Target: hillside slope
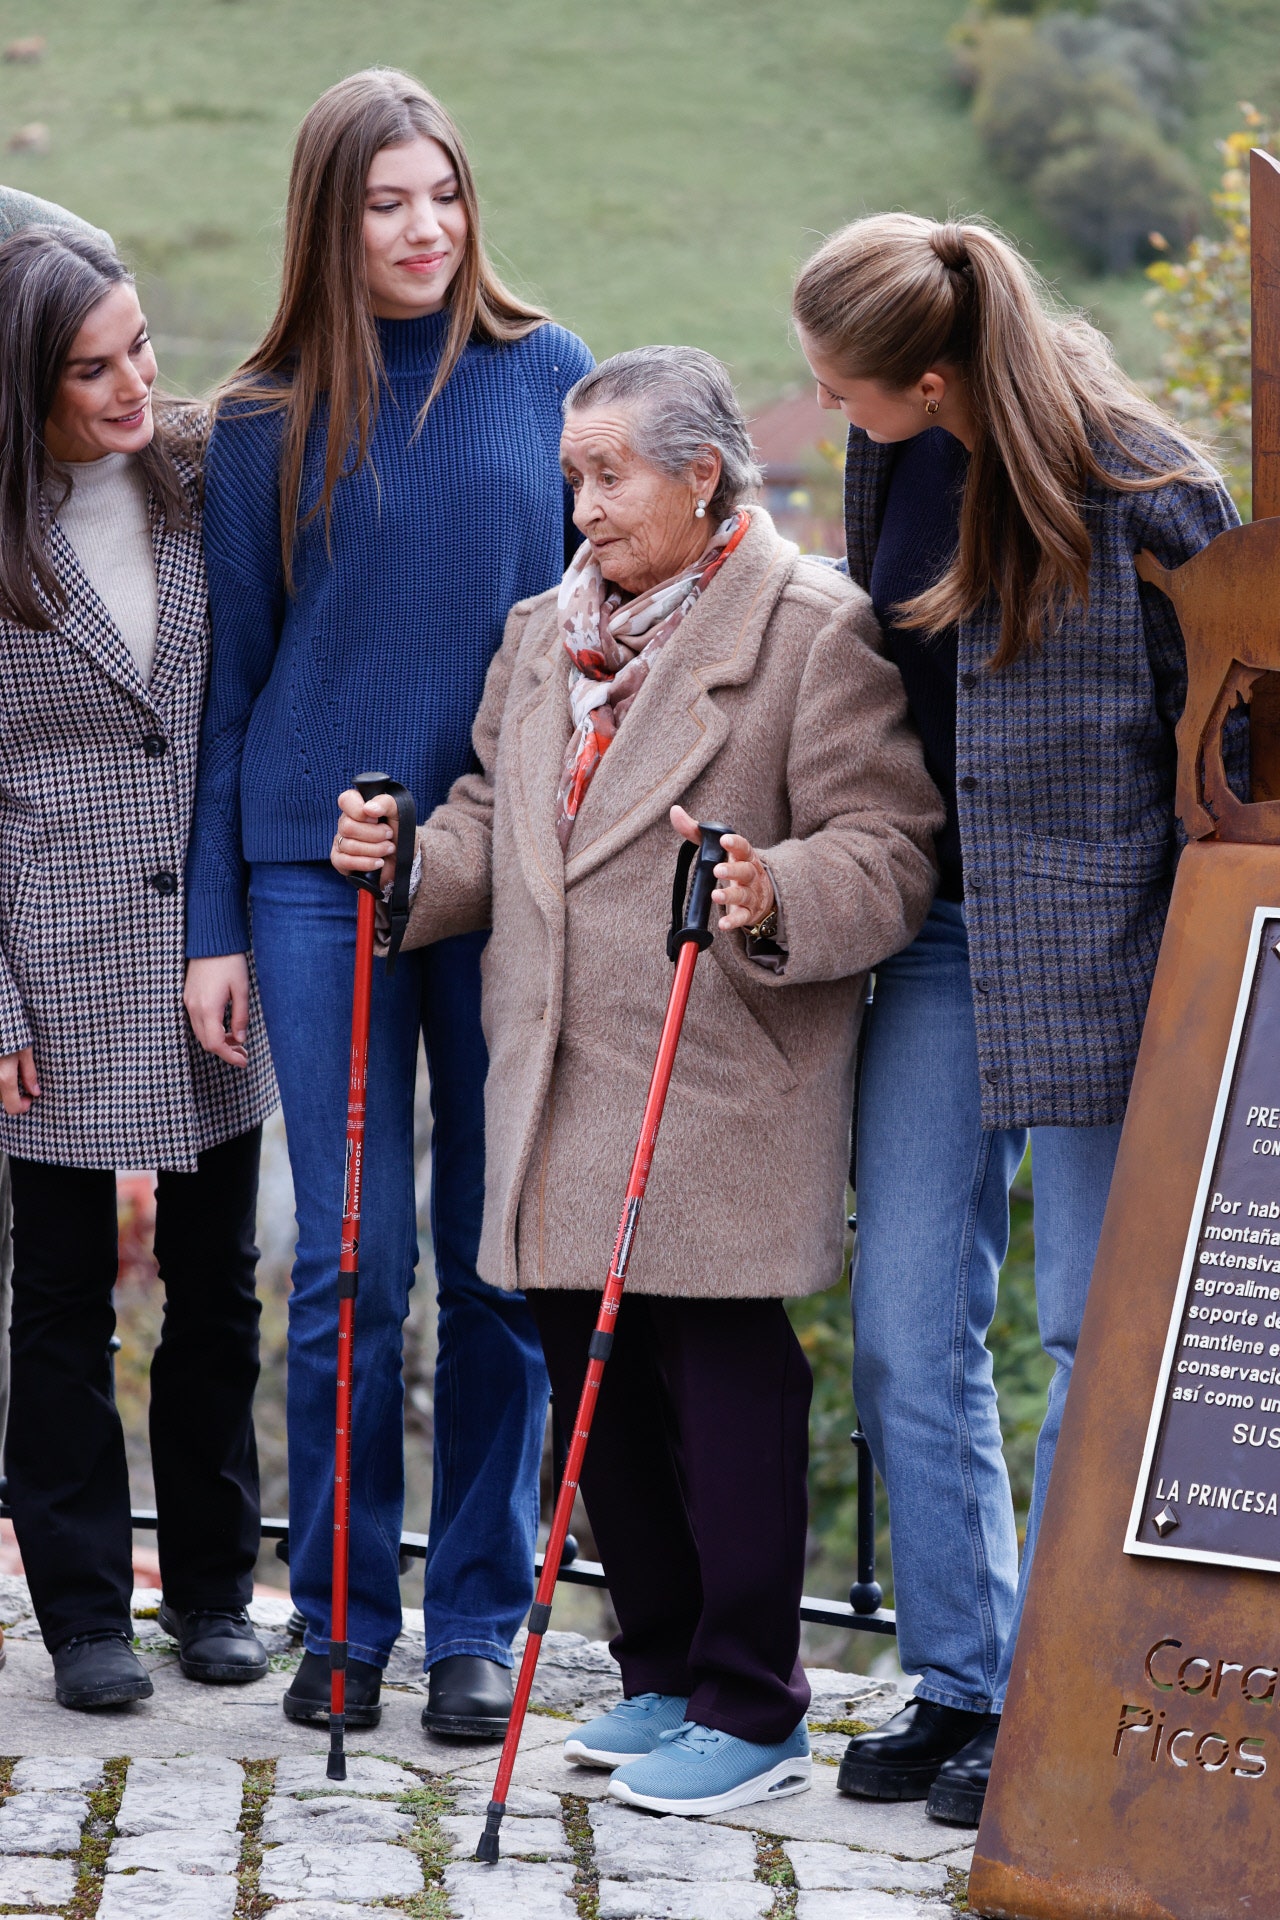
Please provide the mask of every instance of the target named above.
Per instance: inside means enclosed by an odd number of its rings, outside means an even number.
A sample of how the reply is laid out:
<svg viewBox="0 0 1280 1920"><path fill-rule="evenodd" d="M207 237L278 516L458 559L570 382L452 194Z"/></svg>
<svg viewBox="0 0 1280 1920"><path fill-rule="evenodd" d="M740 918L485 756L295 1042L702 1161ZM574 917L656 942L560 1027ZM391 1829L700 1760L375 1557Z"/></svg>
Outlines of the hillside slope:
<svg viewBox="0 0 1280 1920"><path fill-rule="evenodd" d="M260 325L273 293L279 216L293 131L310 99L342 73L378 61L405 65L443 95L466 126L485 197L492 241L513 281L543 298L602 353L652 338L692 340L725 355L754 400L802 377L786 328L787 293L795 267L818 235L861 211L899 204L934 214L980 206L1014 233L1074 297L1093 298L1104 324L1127 320L1136 283L1088 287L1015 189L991 172L950 78L944 41L960 0L742 0L732 9L690 9L675 0L635 0L608 10L581 0L469 0L367 0L358 8L307 0L70 0L0 0L0 41L43 31L49 50L40 64L0 66L0 145L33 121L49 127L49 151L5 153L3 173L13 183L67 202L111 229L141 268L168 375L197 388L224 368ZM1204 152L1239 91L1276 69L1265 27L1273 0L1213 0L1207 82L1194 134ZM1149 353L1142 326L1126 328L1126 343Z"/></svg>

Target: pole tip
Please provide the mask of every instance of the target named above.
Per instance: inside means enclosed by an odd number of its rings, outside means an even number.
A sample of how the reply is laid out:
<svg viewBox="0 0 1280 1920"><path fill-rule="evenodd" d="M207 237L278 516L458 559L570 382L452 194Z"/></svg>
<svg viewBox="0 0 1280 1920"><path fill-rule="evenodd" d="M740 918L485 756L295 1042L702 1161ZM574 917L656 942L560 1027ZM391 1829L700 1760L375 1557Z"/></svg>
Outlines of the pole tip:
<svg viewBox="0 0 1280 1920"><path fill-rule="evenodd" d="M499 1832L505 1809L505 1801L491 1800L488 1805L484 1830L479 1838L474 1858L481 1863L495 1864L500 1858Z"/></svg>
<svg viewBox="0 0 1280 1920"><path fill-rule="evenodd" d="M345 1758L343 1752L330 1752L327 1762L326 1776L329 1780L338 1781L345 1781L347 1777Z"/></svg>

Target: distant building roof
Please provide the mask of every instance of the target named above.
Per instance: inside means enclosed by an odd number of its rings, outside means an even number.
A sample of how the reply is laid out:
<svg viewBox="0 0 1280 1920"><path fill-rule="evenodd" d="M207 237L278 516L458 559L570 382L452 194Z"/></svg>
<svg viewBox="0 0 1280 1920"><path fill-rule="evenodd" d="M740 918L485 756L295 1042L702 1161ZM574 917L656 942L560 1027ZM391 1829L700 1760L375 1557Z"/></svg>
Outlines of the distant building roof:
<svg viewBox="0 0 1280 1920"><path fill-rule="evenodd" d="M839 415L820 408L812 387L805 392L776 402L750 420L750 431L769 483L802 485L811 471L810 454L821 441L830 441L842 446L845 438L844 424Z"/></svg>

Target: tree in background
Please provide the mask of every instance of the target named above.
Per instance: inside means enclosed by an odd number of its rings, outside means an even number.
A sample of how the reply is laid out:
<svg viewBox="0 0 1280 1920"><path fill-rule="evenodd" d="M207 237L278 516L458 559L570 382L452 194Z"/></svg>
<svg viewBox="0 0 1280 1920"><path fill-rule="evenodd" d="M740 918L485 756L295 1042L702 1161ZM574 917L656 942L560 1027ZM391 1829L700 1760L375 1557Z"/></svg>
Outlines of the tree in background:
<svg viewBox="0 0 1280 1920"><path fill-rule="evenodd" d="M1095 10L1041 0L977 0L951 36L959 82L972 94L975 125L990 155L1006 174L1025 183L1035 203L1095 268L1117 273L1150 256L1153 229L1182 242L1193 233L1202 202L1193 169L1175 144L1194 85L1189 40L1200 0L1100 0Z"/></svg>
<svg viewBox="0 0 1280 1920"><path fill-rule="evenodd" d="M1218 220L1217 231L1193 239L1182 262L1160 257L1146 269L1156 288L1149 296L1153 320L1168 342L1156 395L1190 433L1206 443L1219 461L1241 512L1247 516L1251 507L1251 462L1249 150L1256 146L1276 152L1276 132L1253 106L1241 103L1242 127L1217 143L1224 165L1219 189L1211 196Z"/></svg>

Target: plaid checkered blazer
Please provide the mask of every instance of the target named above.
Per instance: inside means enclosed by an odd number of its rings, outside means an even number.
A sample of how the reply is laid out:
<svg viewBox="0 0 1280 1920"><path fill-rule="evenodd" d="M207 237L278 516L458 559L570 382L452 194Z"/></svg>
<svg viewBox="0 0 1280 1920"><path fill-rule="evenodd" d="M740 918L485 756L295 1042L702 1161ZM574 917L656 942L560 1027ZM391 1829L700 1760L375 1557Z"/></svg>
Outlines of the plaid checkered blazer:
<svg viewBox="0 0 1280 1920"><path fill-rule="evenodd" d="M1083 508L1093 545L1088 608L1069 608L1054 638L997 673L987 668L1000 636L997 607L959 624L957 701L957 796L984 1126L1097 1125L1119 1121L1124 1112L1180 847L1173 807L1176 760L1174 729L1186 699L1185 649L1170 601L1135 575L1133 556L1148 547L1166 568L1177 567L1240 519L1224 486L1174 482L1149 492L1125 495L1091 484ZM858 584L868 585L895 450L849 431L845 499L849 571ZM1238 786L1241 757L1237 741L1232 784ZM1151 448L1152 458L1168 459L1167 448Z"/></svg>
<svg viewBox="0 0 1280 1920"><path fill-rule="evenodd" d="M0 1054L32 1045L42 1093L25 1116L0 1115L0 1146L20 1157L70 1166L193 1169L199 1151L246 1131L273 1109L277 1098L256 991L251 1009L249 1066L238 1070L203 1052L191 1033L182 1003L184 968L184 868L210 644L194 466L179 462L196 515L189 529L167 531L152 505L158 584L158 636L151 682L145 685L127 645L93 589L56 521L47 524L48 547L68 605L53 631L37 632L0 619Z"/></svg>

